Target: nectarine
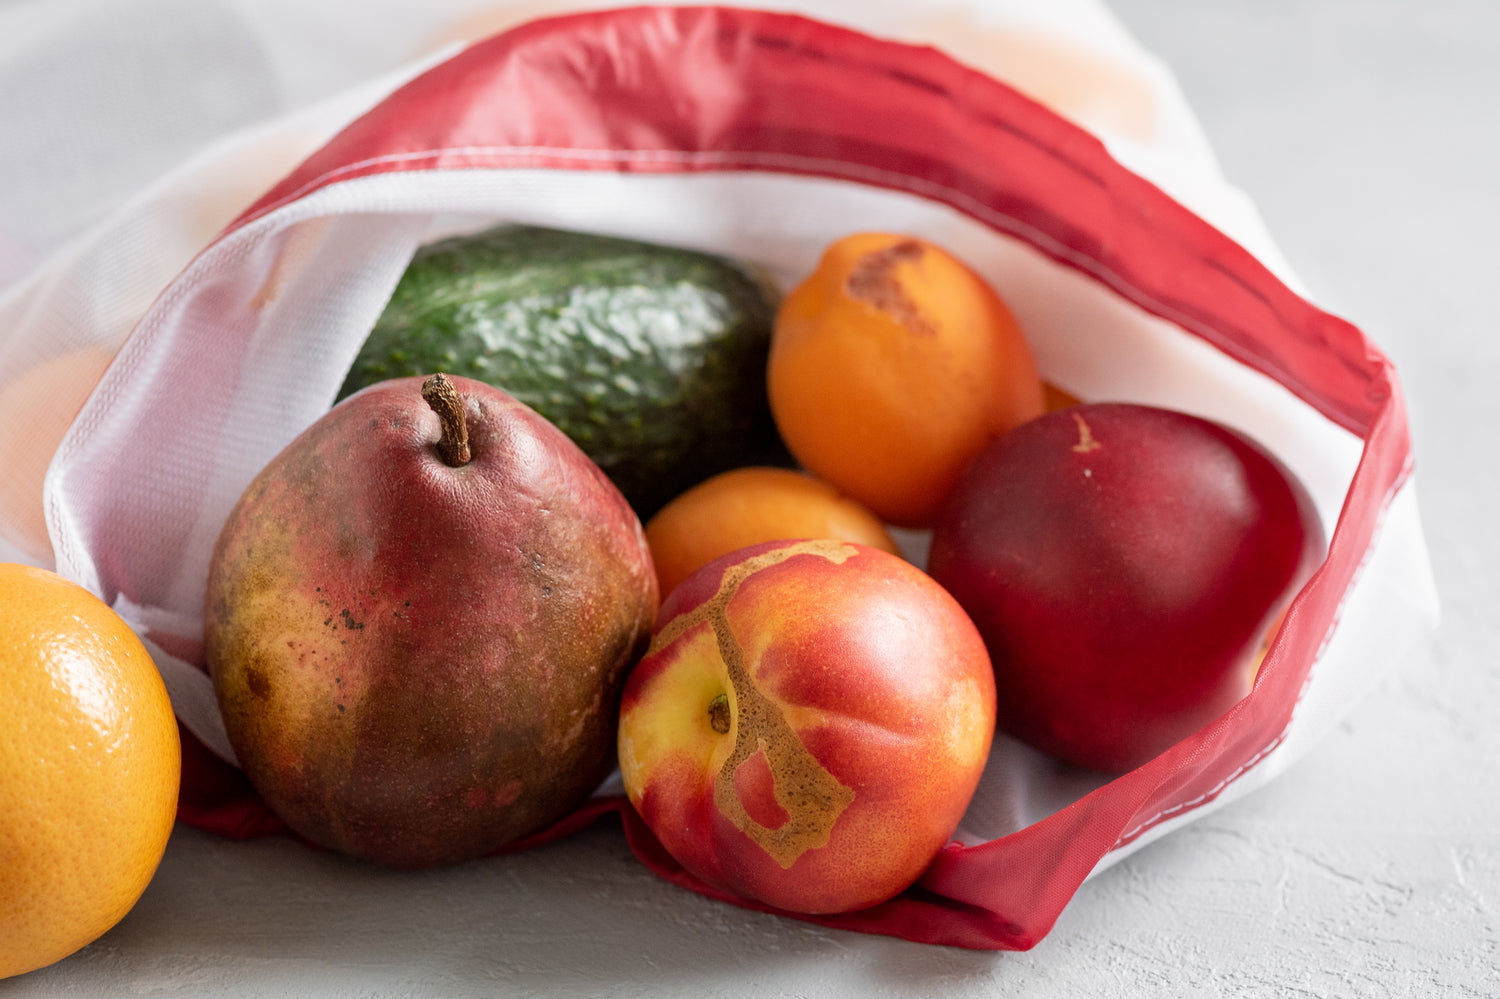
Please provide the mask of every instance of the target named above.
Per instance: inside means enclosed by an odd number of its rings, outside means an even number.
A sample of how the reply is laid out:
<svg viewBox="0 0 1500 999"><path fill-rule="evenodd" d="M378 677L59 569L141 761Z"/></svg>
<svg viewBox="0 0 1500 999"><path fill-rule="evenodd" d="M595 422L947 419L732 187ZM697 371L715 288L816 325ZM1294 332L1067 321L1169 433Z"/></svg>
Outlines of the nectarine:
<svg viewBox="0 0 1500 999"><path fill-rule="evenodd" d="M790 911L816 913L857 910L885 900L912 884L950 838L966 810L987 760L994 729L994 680L981 637L957 603L922 571L892 554L842 541L766 542L710 562L676 588L665 604L650 650L626 682L619 736L620 767L629 799L669 853L690 873L725 891Z"/></svg>

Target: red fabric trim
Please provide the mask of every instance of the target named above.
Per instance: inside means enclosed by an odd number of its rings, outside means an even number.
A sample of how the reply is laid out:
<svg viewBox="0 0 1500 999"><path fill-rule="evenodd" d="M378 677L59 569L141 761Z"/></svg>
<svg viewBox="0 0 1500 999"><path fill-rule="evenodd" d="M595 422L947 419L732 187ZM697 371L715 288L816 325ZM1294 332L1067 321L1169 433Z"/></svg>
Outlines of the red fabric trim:
<svg viewBox="0 0 1500 999"><path fill-rule="evenodd" d="M179 731L182 748L182 775L177 814L178 820L228 838L243 839L285 833L286 826L257 795L241 771L218 758L189 730L179 723Z"/></svg>
<svg viewBox="0 0 1500 999"><path fill-rule="evenodd" d="M247 211L236 227L335 182L391 171L521 167L642 172L753 170L825 176L915 193L951 206L1093 277L1127 299L1277 380L1333 421L1365 439L1364 451L1323 565L1293 605L1250 696L1201 733L1040 823L989 844L945 849L917 887L874 909L813 922L965 947L1025 949L1042 939L1084 878L1110 850L1183 811L1213 799L1282 737L1302 687L1391 498L1410 470L1410 440L1403 399L1390 363L1356 328L1315 308L1283 285L1250 254L1113 160L1098 141L1010 89L931 50L885 42L793 15L715 8L641 8L573 15L535 22L474 46L409 83L319 151ZM198 760L184 784L183 819L231 835L263 833L273 823L232 788L234 778ZM696 881L673 862L634 814L616 799L590 803L577 817L525 845L561 835L611 810L620 810L629 842L644 864L684 887L748 906Z"/></svg>
<svg viewBox="0 0 1500 999"><path fill-rule="evenodd" d="M919 193L1020 237L1278 380L1345 428L1362 435L1376 412L1365 392L1368 345L1355 328L1317 310L1279 282L1254 257L1112 159L1096 139L1006 86L927 48L886 42L799 16L730 9L643 7L542 19L479 43L412 81L348 128L247 210L235 227L330 184L369 175L409 170L524 167L641 172L750 170L826 176ZM1255 332L1270 325L1284 330L1285 342L1269 344ZM1337 367L1350 378L1323 377Z"/></svg>

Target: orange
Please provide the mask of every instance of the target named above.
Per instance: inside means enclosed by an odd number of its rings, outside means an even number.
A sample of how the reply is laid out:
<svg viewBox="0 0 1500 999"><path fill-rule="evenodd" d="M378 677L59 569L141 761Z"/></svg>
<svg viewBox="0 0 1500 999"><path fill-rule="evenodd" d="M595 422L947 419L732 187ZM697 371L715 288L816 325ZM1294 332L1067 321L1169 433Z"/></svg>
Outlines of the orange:
<svg viewBox="0 0 1500 999"><path fill-rule="evenodd" d="M1049 382L1043 382L1044 396L1044 409L1049 412L1058 409L1067 408L1081 403L1080 399L1071 393Z"/></svg>
<svg viewBox="0 0 1500 999"><path fill-rule="evenodd" d="M898 546L878 517L825 482L791 469L757 466L734 469L705 480L672 500L649 520L645 529L663 598L700 566L740 548L768 541L824 538L859 543L899 555Z"/></svg>
<svg viewBox="0 0 1500 999"><path fill-rule="evenodd" d="M0 563L0 835L0 979L49 965L75 952L110 929L134 906L158 867L174 822L181 767L181 751L175 718L161 677L141 641L107 605L83 588L55 574L28 566Z"/></svg>
<svg viewBox="0 0 1500 999"><path fill-rule="evenodd" d="M1043 412L1043 391L1031 348L1004 301L985 279L942 248L907 235L859 232L828 246L815 271L785 296L774 325L767 380L771 409L783 440L800 464L894 525L928 527L964 468L990 439Z"/></svg>

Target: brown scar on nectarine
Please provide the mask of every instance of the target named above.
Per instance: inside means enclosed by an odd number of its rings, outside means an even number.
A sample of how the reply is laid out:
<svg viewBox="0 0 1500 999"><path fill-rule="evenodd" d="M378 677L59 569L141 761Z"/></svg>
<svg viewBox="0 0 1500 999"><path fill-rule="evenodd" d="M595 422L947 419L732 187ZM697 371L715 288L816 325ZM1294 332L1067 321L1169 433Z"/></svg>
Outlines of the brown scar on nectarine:
<svg viewBox="0 0 1500 999"><path fill-rule="evenodd" d="M734 730L734 748L715 779L714 798L718 810L784 868L789 868L805 851L827 845L836 820L854 799L854 792L830 774L804 746L778 706L758 690L745 661L745 654L730 625L726 608L743 582L755 573L801 554L815 555L839 564L857 553L852 546L832 540L812 540L788 545L754 557L726 571L713 598L673 619L657 636L652 648L663 647L698 623L707 623L714 633L733 696L732 723L722 731ZM788 816L785 822L773 829L762 825L749 814L735 789L734 773L743 762L762 749L771 773L774 798Z"/></svg>

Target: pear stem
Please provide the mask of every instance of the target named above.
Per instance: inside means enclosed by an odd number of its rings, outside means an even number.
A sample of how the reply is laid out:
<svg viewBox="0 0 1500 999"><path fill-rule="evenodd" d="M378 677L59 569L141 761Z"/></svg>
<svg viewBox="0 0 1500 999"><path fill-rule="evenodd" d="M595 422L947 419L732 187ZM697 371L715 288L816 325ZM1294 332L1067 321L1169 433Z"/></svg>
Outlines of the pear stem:
<svg viewBox="0 0 1500 999"><path fill-rule="evenodd" d="M431 376L422 383L421 393L424 399L437 414L441 422L441 436L436 446L439 457L450 467L461 467L471 460L464 403L453 383L442 372Z"/></svg>

